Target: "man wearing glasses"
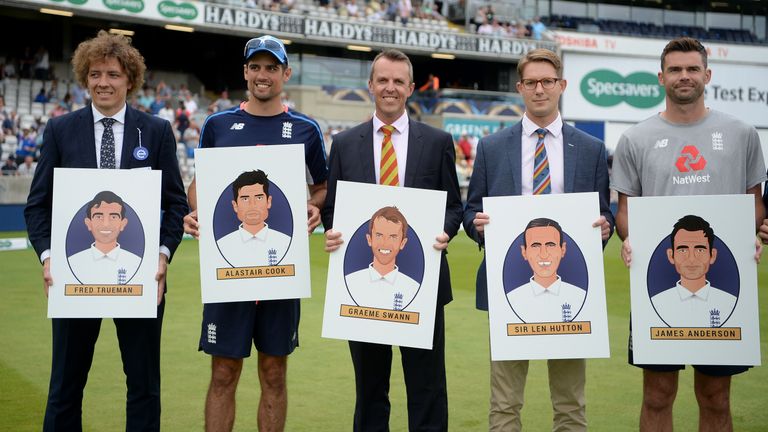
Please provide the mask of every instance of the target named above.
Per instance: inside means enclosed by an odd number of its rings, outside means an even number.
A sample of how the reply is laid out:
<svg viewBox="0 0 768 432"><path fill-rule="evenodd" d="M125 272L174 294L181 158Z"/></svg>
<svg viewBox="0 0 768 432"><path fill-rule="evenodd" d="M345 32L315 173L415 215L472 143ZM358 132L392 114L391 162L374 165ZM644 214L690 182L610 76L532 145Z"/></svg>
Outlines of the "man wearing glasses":
<svg viewBox="0 0 768 432"><path fill-rule="evenodd" d="M205 304L199 348L212 356L212 375L206 401L205 424L207 431L232 431L235 414L235 394L242 368L244 358L250 356L252 342L258 351L258 373L260 382L261 396L258 412L258 428L262 431L276 431L284 429L287 405L286 375L287 371L287 357L298 345L299 299L280 300ZM248 100L240 105L209 116L203 126L200 143L200 148L304 143L307 180L310 196L307 202L308 232L312 232L320 221L319 209L323 206L326 193L327 167L321 129L314 120L302 114L284 108L281 99L284 84L290 79L291 71L283 42L271 36L264 36L249 40L245 45L243 73L248 89ZM187 194L192 212L184 218L184 231L197 238L199 227L197 219L196 185L194 179ZM209 329L216 329L216 338L207 338Z"/></svg>
<svg viewBox="0 0 768 432"><path fill-rule="evenodd" d="M464 229L482 247L484 243L484 227L493 221L483 212L482 197L584 192L598 192L601 216L591 226L600 229L604 245L612 233L614 220L609 208L609 183L605 148L602 142L564 123L558 111L558 102L568 83L562 78L562 63L556 53L545 49L536 49L528 53L518 64L519 81L516 88L523 98L526 110L520 123L483 138L478 145L473 174L469 185L467 206L464 215ZM559 359L548 360L549 380L554 416L553 430L585 431L587 427L584 390L585 378L585 359ZM528 370L528 360L514 361L492 361L491 366L491 397L489 419L489 431L519 431L522 427L520 413L524 400L523 394ZM483 260L477 274L477 309L488 310L486 268Z"/></svg>

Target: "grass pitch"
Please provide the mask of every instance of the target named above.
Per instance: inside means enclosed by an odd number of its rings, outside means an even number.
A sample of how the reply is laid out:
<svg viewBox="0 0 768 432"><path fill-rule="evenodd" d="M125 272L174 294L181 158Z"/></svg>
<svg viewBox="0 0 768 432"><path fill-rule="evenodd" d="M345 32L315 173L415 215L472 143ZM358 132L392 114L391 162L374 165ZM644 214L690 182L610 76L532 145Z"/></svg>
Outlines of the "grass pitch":
<svg viewBox="0 0 768 432"><path fill-rule="evenodd" d="M0 254L0 431L37 431L41 429L50 371L51 332L37 259L31 249ZM341 431L351 429L354 400L354 376L346 342L320 338L328 256L322 251L322 235L310 237L313 297L302 301L300 348L289 358L289 385L288 431ZM162 342L162 428L167 431L203 430L203 409L209 374L210 358L197 351L201 314L197 241L183 241L171 266ZM448 252L455 300L446 307L446 350L451 431L487 431L489 388L489 343L487 314L474 309L474 278L482 254L463 233L453 240ZM587 371L587 408L590 431L637 431L641 392L641 371L626 364L629 308L628 272L619 259L619 241L614 237L605 252L606 284L611 353L611 359L589 359ZM84 397L83 412L84 428L89 431L124 431L125 384L112 320L104 320ZM734 378L731 396L735 431L764 431L768 422L768 369L759 367ZM523 417L525 431L550 431L552 418L545 361L533 361L529 373ZM254 358L246 360L238 392L236 430L255 430L259 388ZM682 372L675 410L675 430L695 430L698 413L692 387L692 369ZM407 431L406 401L398 350L395 349L391 390L392 411L390 424L393 431ZM768 332L768 301L764 294L761 299L761 334ZM768 282L768 265L759 265L761 288ZM0 233L4 237L19 237L25 233ZM766 347L766 336L761 337L761 347Z"/></svg>

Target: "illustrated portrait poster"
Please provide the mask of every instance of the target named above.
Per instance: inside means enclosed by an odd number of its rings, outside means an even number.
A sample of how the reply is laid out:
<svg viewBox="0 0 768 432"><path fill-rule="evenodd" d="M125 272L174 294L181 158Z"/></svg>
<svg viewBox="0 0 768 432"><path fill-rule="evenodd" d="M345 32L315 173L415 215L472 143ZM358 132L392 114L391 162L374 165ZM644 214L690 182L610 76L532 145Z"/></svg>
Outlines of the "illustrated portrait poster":
<svg viewBox="0 0 768 432"><path fill-rule="evenodd" d="M202 301L208 303L302 298L311 296L307 225L307 176L304 161L304 145L297 144L195 149L198 222Z"/></svg>
<svg viewBox="0 0 768 432"><path fill-rule="evenodd" d="M761 365L756 264L754 260L755 248L754 197L750 195L703 196L629 197L628 202L629 239L632 251L630 271L632 326L631 342L635 364L755 365Z"/></svg>
<svg viewBox="0 0 768 432"><path fill-rule="evenodd" d="M483 199L483 208L490 218L490 222L485 228L486 266L492 360L560 359L567 358L609 358L609 349L601 229L592 225L599 217L598 192L530 196L489 197Z"/></svg>
<svg viewBox="0 0 768 432"><path fill-rule="evenodd" d="M121 170L54 168L51 238L51 274L54 284L49 288L48 318L156 318L158 284L155 278L158 269L160 228L161 172L147 169Z"/></svg>
<svg viewBox="0 0 768 432"><path fill-rule="evenodd" d="M445 212L446 192L339 181L337 187L333 229L341 233L344 241L339 249L330 254L322 332L322 337L428 349L432 349L441 252L434 249L435 238L443 232Z"/></svg>

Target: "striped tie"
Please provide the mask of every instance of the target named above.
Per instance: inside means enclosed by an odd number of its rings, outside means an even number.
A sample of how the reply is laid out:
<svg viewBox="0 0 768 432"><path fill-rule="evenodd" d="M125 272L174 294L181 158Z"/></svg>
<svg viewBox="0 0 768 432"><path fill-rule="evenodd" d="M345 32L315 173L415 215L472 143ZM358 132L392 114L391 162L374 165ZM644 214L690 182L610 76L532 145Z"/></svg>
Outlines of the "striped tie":
<svg viewBox="0 0 768 432"><path fill-rule="evenodd" d="M399 186L399 180L397 162L397 157L391 139L395 127L391 125L384 125L380 129L384 135L382 145L380 167L380 178L379 185Z"/></svg>
<svg viewBox="0 0 768 432"><path fill-rule="evenodd" d="M543 128L536 129L536 131L538 138L535 151L533 181L533 194L535 195L551 193L551 180L549 170L549 166L544 140L547 130Z"/></svg>

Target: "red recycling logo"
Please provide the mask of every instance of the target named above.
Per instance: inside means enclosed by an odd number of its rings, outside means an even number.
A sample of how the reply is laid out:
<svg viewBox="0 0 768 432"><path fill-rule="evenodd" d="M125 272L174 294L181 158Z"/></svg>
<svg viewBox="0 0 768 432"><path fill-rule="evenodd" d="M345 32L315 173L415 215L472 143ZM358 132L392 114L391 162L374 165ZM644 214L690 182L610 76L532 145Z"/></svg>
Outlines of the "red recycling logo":
<svg viewBox="0 0 768 432"><path fill-rule="evenodd" d="M683 149L680 156L676 161L675 165L679 172L699 171L705 168L707 161L699 152L697 148L693 145L686 145Z"/></svg>

